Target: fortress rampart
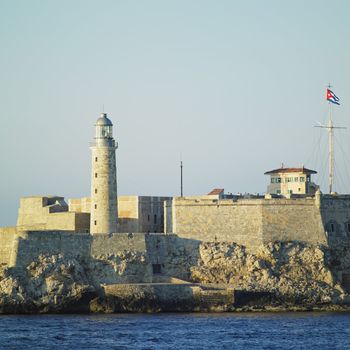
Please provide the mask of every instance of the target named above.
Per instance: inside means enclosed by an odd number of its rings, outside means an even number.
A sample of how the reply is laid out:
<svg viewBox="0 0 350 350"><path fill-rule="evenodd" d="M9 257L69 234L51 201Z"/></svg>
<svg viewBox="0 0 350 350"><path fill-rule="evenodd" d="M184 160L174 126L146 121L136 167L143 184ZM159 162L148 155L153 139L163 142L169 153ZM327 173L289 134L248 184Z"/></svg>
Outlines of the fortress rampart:
<svg viewBox="0 0 350 350"><path fill-rule="evenodd" d="M145 234L138 233L134 234L128 233L122 233L106 235L102 234L93 236L87 233L75 233L60 231L20 231L16 232L15 228L2 228L0 231L0 264L11 266L25 266L37 258L40 254L49 255L63 254L67 256L83 258L87 259L93 256L97 256L115 254L121 251L131 251L146 252L146 247Z"/></svg>
<svg viewBox="0 0 350 350"><path fill-rule="evenodd" d="M318 194L314 197L279 198L235 199L214 199L183 197L177 197L165 203L165 232L175 232L179 237L204 241L218 241L235 242L254 249L260 245L276 241L301 241L313 244L331 244L350 239L350 195L341 196L323 195Z"/></svg>
<svg viewBox="0 0 350 350"><path fill-rule="evenodd" d="M233 242L243 245L254 251L261 245L276 241L300 241L315 245L320 244L331 245L350 241L350 196L337 196L323 195L322 197L253 199L240 199L236 200L207 198L203 197L193 198L189 197L177 198L165 203L165 226L166 234L126 233L100 234L93 236L88 233L59 230L23 230L22 226L0 229L0 263L11 266L25 265L41 254L62 254L78 257L87 257L112 254L122 251L131 251L146 252L151 263L162 266L163 271L174 269L169 264L169 259L180 251L185 251L195 259L196 248L201 241Z"/></svg>

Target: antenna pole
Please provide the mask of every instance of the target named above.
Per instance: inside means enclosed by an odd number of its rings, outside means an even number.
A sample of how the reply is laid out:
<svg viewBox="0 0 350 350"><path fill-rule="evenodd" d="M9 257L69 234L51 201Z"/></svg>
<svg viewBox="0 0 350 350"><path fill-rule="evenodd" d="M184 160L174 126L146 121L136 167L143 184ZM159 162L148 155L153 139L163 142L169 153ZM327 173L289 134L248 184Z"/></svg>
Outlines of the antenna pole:
<svg viewBox="0 0 350 350"><path fill-rule="evenodd" d="M182 159L180 163L181 177L181 197L183 197L183 164Z"/></svg>

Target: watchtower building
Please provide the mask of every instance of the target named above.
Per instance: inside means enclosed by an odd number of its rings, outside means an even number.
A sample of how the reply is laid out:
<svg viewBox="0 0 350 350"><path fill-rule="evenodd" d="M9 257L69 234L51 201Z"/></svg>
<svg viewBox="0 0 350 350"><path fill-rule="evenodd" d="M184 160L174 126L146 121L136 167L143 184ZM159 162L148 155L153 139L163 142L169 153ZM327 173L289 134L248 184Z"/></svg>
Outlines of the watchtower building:
<svg viewBox="0 0 350 350"><path fill-rule="evenodd" d="M97 119L95 126L95 137L90 147L92 152L91 203L90 232L93 234L112 233L117 231L117 193L116 170L116 153L115 151L118 146L113 137L113 125L110 119L108 119L106 113L102 113L100 118Z"/></svg>
<svg viewBox="0 0 350 350"><path fill-rule="evenodd" d="M283 166L280 168L265 172L265 175L270 175L270 183L267 189L267 193L280 195L284 196L293 194L308 195L314 195L318 188L316 184L311 181L311 175L317 173L316 171L308 169L304 167L298 168L289 168Z"/></svg>

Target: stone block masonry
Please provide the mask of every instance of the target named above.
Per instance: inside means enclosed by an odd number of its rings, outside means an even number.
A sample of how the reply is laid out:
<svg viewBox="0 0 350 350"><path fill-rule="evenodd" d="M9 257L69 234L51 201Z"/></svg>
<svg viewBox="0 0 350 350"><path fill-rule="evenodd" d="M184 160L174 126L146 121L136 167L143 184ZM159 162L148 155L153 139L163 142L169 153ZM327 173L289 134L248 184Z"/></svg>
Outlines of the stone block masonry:
<svg viewBox="0 0 350 350"><path fill-rule="evenodd" d="M53 255L62 254L69 257L81 258L85 259L116 254L122 251L134 251L146 253L146 247L145 234L140 234L122 233L107 235L102 234L94 236L87 233L75 233L60 231L23 231L15 232L15 228L1 229L0 234L0 264L16 267L22 267L27 265L38 258L39 255Z"/></svg>
<svg viewBox="0 0 350 350"><path fill-rule="evenodd" d="M250 199L228 200L194 199L183 197L185 198L176 198L167 202L165 207L166 227L167 232L173 232L183 238L206 241L235 242L254 250L262 244L277 241L286 241L297 240L317 244L327 244L327 238L321 212L313 198L280 199Z"/></svg>
<svg viewBox="0 0 350 350"><path fill-rule="evenodd" d="M16 227L2 227L4 228L0 228L0 265L9 265L12 259L12 258L15 254L15 245L14 247L15 241L16 232Z"/></svg>

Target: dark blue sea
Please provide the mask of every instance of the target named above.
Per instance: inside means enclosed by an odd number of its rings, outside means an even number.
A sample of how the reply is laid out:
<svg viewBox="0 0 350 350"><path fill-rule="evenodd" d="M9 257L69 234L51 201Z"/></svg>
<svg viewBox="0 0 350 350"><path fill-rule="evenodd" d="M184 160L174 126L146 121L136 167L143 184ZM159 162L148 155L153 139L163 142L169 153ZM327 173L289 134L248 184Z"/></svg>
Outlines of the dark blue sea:
<svg viewBox="0 0 350 350"><path fill-rule="evenodd" d="M350 349L350 313L276 313L272 314L262 313L233 313L229 314L149 314L79 315L10 316L0 316L0 349L57 349L61 350L66 349L182 349L316 349Z"/></svg>

